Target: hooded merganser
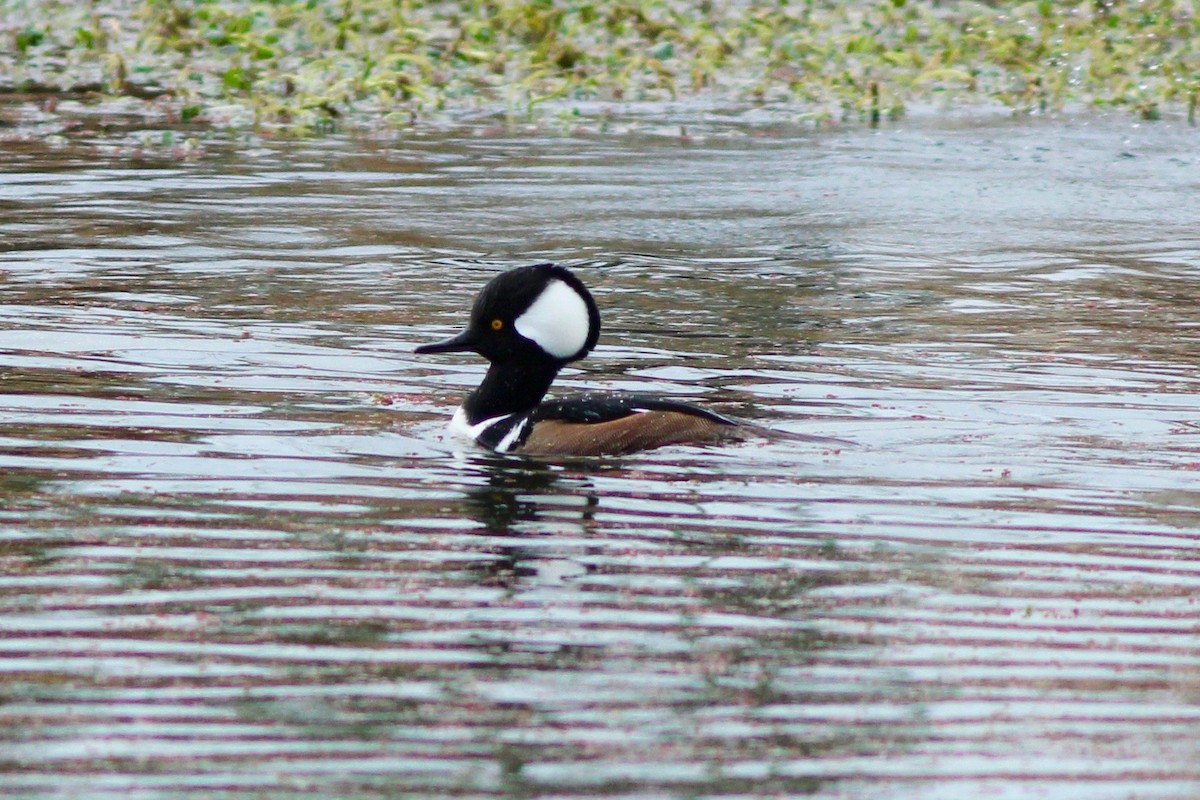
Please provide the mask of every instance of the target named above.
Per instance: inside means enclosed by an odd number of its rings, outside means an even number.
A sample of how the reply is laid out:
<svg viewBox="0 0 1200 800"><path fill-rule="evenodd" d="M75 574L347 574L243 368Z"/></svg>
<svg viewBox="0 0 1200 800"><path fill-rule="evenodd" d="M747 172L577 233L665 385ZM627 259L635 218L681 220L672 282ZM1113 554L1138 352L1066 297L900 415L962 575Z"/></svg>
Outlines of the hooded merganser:
<svg viewBox="0 0 1200 800"><path fill-rule="evenodd" d="M562 266L546 263L512 269L490 280L476 298L466 330L447 341L416 347L416 353L475 352L492 362L481 385L467 396L452 418L450 430L496 452L538 455L617 455L666 445L710 443L745 438L747 425L689 403L637 394L587 393L559 399L543 400L560 368L587 355L598 341L601 317L591 294L575 275Z"/></svg>

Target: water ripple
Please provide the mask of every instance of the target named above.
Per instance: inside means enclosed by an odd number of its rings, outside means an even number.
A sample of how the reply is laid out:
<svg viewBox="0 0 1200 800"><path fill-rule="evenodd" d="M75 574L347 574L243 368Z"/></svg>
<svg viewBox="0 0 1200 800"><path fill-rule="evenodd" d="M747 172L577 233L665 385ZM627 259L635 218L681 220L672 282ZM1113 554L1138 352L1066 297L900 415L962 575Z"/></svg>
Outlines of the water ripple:
<svg viewBox="0 0 1200 800"><path fill-rule="evenodd" d="M0 792L22 797L572 796L1193 798L1200 791L1197 519L1200 513L1194 301L1186 282L1200 264L1192 211L1195 177L1170 159L1194 145L1191 130L1108 121L1024 122L705 141L464 136L219 145L198 162L145 165L49 149L3 166L0 271ZM851 439L852 447L764 440L718 450L679 447L617 460L539 464L467 452L441 434L451 408L482 373L478 362L414 359L411 348L457 329L479 284L503 267L552 258L584 272L605 312L605 334L594 356L564 372L561 385L676 393L790 432ZM1139 159L1112 160L1139 137Z"/></svg>

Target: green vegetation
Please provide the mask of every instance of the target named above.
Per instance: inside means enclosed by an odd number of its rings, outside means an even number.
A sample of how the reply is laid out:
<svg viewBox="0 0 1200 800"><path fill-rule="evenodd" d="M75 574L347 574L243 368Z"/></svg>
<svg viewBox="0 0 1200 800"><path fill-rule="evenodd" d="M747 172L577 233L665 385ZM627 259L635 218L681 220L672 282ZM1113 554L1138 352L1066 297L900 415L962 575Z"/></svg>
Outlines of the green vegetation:
<svg viewBox="0 0 1200 800"><path fill-rule="evenodd" d="M346 125L406 125L474 113L522 118L595 114L596 102L680 101L726 108L763 104L806 120L860 119L874 123L914 105L1002 104L1020 112L1084 105L1127 107L1150 119L1174 109L1194 119L1200 87L1200 18L1191 0L1091 0L1073 3L946 0L876 0L872 2L681 0L463 0L459 2L385 0L0 0L0 92L55 94L84 92L150 99L163 96L180 119L316 130Z"/></svg>

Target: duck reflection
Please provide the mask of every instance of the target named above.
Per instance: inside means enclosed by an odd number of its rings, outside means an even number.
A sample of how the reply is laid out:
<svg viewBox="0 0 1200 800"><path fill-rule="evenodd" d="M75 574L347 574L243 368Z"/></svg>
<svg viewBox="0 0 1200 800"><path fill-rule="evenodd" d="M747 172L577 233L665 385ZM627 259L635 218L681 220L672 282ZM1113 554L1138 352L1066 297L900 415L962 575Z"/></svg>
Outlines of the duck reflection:
<svg viewBox="0 0 1200 800"><path fill-rule="evenodd" d="M594 531L599 497L584 469L489 455L473 458L473 464L485 477L484 483L465 489L464 510L480 524L480 535L494 538L494 552L500 557L477 566L483 583L513 587L523 581L559 581L574 574L582 574L587 569L569 557L579 553L579 539Z"/></svg>

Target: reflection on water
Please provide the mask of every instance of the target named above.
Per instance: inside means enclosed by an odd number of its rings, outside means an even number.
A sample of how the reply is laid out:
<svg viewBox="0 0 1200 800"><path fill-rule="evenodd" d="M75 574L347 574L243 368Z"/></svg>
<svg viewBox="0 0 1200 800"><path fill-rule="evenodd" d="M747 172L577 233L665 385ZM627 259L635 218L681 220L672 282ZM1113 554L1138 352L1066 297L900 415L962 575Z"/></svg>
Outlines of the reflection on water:
<svg viewBox="0 0 1200 800"><path fill-rule="evenodd" d="M465 796L1194 797L1200 792L1200 673L1197 316L1192 288L1200 260L1191 201L1200 183L1191 130L1111 121L1024 123L806 135L750 130L702 138L488 138L475 131L395 142L216 143L191 163L97 157L86 142L52 150L17 144L0 169L0 676L0 788L17 797ZM440 434L453 406L479 379L481 364L414 359L411 348L460 326L474 292L497 270L545 259L572 264L594 289L605 317L600 349L560 378L561 387L604 387L684 395L795 433L847 437L856 448L771 440L718 449L672 448L622 459L540 463L459 451Z"/></svg>

